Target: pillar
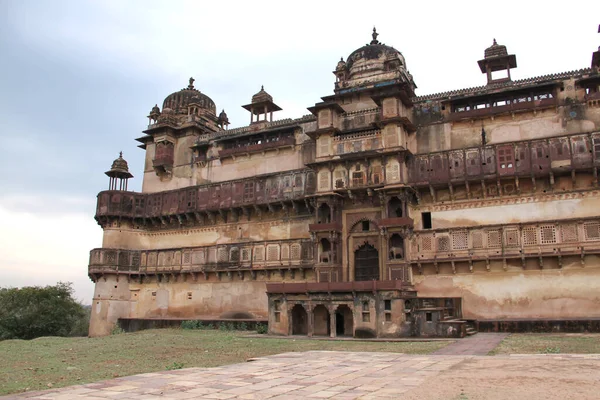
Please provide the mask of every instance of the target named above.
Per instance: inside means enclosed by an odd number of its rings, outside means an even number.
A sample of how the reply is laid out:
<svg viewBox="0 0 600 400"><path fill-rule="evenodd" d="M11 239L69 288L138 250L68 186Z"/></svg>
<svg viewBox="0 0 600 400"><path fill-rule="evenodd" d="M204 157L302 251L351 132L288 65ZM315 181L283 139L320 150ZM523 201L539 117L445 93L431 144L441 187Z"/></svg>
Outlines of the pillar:
<svg viewBox="0 0 600 400"><path fill-rule="evenodd" d="M335 312L337 307L333 306L329 307L328 308L328 309L330 317L330 338L335 338L336 336L336 312Z"/></svg>
<svg viewBox="0 0 600 400"><path fill-rule="evenodd" d="M307 315L308 319L307 324L308 325L307 329L307 333L308 337L313 337L314 333L314 314L312 308L313 307L304 307L307 311Z"/></svg>

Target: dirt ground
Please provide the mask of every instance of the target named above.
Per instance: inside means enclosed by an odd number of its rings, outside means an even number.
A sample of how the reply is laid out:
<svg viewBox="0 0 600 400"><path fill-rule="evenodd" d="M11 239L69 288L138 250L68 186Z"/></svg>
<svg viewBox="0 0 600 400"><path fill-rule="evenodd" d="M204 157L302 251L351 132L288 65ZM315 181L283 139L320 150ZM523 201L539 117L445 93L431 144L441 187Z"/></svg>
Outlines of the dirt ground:
<svg viewBox="0 0 600 400"><path fill-rule="evenodd" d="M591 356L587 359L586 356L530 355L532 356L502 356L469 358L446 370L412 390L402 395L401 399L414 400L437 400L441 399L458 400L495 400L518 399L535 400L600 399L600 358Z"/></svg>

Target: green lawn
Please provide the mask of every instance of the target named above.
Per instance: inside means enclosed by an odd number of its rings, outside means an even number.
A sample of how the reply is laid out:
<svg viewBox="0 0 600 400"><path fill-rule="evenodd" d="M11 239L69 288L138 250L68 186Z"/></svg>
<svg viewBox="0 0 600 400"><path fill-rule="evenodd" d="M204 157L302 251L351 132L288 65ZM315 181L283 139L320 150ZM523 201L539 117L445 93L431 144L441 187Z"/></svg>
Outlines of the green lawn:
<svg viewBox="0 0 600 400"><path fill-rule="evenodd" d="M293 351L324 350L368 351L400 352L414 354L426 354L445 346L450 342L379 342L300 340L242 337L246 333L203 330L164 329L143 331L96 338L71 338L45 337L29 341L9 340L0 342L0 395L31 390L38 390L92 382L122 376L162 370L172 367L211 367L227 364L242 362L249 358Z"/></svg>
<svg viewBox="0 0 600 400"><path fill-rule="evenodd" d="M600 334L512 334L500 343L489 355L508 354L545 354L574 353L581 354L600 353Z"/></svg>

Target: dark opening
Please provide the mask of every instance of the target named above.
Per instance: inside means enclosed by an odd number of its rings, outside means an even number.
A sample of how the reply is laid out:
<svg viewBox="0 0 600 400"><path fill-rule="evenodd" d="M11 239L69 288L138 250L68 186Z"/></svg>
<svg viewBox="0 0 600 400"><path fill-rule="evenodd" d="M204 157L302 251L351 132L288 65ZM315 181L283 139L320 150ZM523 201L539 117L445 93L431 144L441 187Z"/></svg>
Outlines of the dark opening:
<svg viewBox="0 0 600 400"><path fill-rule="evenodd" d="M390 237L389 244L390 259L404 259L404 242L402 237L398 234L394 234Z"/></svg>
<svg viewBox="0 0 600 400"><path fill-rule="evenodd" d="M320 240L320 249L319 262L324 263L330 263L331 261L331 245L330 241L324 238Z"/></svg>
<svg viewBox="0 0 600 400"><path fill-rule="evenodd" d="M422 212L422 219L423 229L431 229L432 227L432 223L431 212Z"/></svg>
<svg viewBox="0 0 600 400"><path fill-rule="evenodd" d="M384 307L385 311L391 311L391 300L385 300L384 303Z"/></svg>
<svg viewBox="0 0 600 400"><path fill-rule="evenodd" d="M391 198L388 204L388 217L393 218L399 218L403 216L403 204L401 200L394 196L395 197Z"/></svg>
<svg viewBox="0 0 600 400"><path fill-rule="evenodd" d="M344 317L340 312L336 313L336 335L339 336L344 335Z"/></svg>
<svg viewBox="0 0 600 400"><path fill-rule="evenodd" d="M430 312L426 312L426 321L428 322L432 322L432 313Z"/></svg>
<svg viewBox="0 0 600 400"><path fill-rule="evenodd" d="M308 316L306 311L302 305L296 304L292 309L292 334L297 335L304 335L308 334Z"/></svg>
<svg viewBox="0 0 600 400"><path fill-rule="evenodd" d="M370 229L370 225L369 221L362 221L362 231L369 231Z"/></svg>
<svg viewBox="0 0 600 400"><path fill-rule="evenodd" d="M331 221L330 208L327 204L324 203L319 207L318 212L318 221L316 221L320 224L330 223Z"/></svg>

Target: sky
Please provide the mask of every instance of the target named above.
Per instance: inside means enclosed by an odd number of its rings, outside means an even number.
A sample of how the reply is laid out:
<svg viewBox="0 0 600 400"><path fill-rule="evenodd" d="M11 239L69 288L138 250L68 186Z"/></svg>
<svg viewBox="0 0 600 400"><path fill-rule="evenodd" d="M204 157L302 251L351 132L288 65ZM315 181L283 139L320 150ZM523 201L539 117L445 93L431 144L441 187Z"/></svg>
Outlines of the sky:
<svg viewBox="0 0 600 400"><path fill-rule="evenodd" d="M376 26L380 41L401 51L418 87L418 95L483 85L486 79L476 64L495 38L517 57L518 68L511 71L513 80L589 67L593 51L599 47L600 1L568 1L557 7L546 1L459 2L293 1L126 1L0 0L0 137L2 141L0 185L0 288L73 282L77 299L90 305L94 286L87 276L89 250L102 246L102 231L93 218L97 193L109 186L104 173L122 150L134 177L128 188L140 191L144 154L134 140L147 125L146 117L154 104L161 106L166 96L187 86L189 77L195 77L195 86L228 113L232 128L249 124L249 113L241 108L263 85L283 110L274 115L275 119L300 117L323 96L332 95L335 78L332 72L339 60L370 41L372 28Z"/></svg>

